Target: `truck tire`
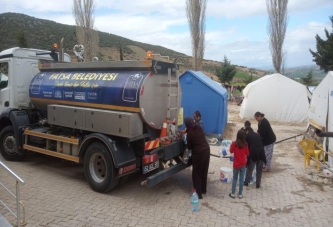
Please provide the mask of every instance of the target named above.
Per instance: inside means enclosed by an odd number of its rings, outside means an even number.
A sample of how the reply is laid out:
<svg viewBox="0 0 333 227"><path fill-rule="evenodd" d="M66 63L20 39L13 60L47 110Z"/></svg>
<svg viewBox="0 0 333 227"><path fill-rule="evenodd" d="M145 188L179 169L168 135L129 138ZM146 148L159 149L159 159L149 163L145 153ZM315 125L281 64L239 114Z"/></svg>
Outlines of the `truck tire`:
<svg viewBox="0 0 333 227"><path fill-rule="evenodd" d="M100 142L94 142L87 148L84 159L84 170L86 178L90 186L93 190L97 192L104 193L109 192L117 186L119 182L119 178L115 177L117 172L115 168L112 160L111 155L105 145Z"/></svg>
<svg viewBox="0 0 333 227"><path fill-rule="evenodd" d="M6 160L11 161L18 161L22 160L25 156L25 154L20 155L17 151L16 148L15 135L13 126L6 126L0 133L0 152L1 154Z"/></svg>

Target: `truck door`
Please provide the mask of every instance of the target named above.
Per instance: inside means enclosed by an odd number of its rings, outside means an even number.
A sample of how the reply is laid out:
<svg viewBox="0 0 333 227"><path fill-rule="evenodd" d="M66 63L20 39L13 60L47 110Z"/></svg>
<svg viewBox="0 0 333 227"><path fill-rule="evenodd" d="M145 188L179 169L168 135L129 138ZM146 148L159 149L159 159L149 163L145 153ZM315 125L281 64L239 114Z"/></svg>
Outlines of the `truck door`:
<svg viewBox="0 0 333 227"><path fill-rule="evenodd" d="M0 62L0 113L1 113L8 108L9 108L10 89L8 85L9 67L9 66L8 62Z"/></svg>

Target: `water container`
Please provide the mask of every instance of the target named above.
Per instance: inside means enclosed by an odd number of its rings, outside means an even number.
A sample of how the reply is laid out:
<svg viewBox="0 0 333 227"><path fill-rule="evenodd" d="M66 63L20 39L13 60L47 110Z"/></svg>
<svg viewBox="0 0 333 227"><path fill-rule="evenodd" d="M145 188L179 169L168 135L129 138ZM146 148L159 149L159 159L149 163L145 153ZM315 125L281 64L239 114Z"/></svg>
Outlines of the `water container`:
<svg viewBox="0 0 333 227"><path fill-rule="evenodd" d="M232 169L227 167L221 167L220 170L220 181L223 183L230 183L232 179Z"/></svg>
<svg viewBox="0 0 333 227"><path fill-rule="evenodd" d="M183 140L184 144L187 144L187 134L184 134L183 136Z"/></svg>
<svg viewBox="0 0 333 227"><path fill-rule="evenodd" d="M248 183L252 184L256 182L256 164L253 169L252 174L250 178L250 182Z"/></svg>
<svg viewBox="0 0 333 227"><path fill-rule="evenodd" d="M234 154L232 153L230 153L230 161L233 162L234 160Z"/></svg>
<svg viewBox="0 0 333 227"><path fill-rule="evenodd" d="M250 179L250 184L252 184L256 182L256 167L254 167L251 178Z"/></svg>
<svg viewBox="0 0 333 227"><path fill-rule="evenodd" d="M324 175L329 177L333 177L333 168L328 168L330 169L324 169L323 172Z"/></svg>
<svg viewBox="0 0 333 227"><path fill-rule="evenodd" d="M190 156L189 153L189 151L186 147L186 151L185 149L183 156L182 157L182 162L185 164L187 164Z"/></svg>
<svg viewBox="0 0 333 227"><path fill-rule="evenodd" d="M192 212L196 212L199 211L199 199L198 194L197 194L195 189L194 188L192 194L190 198L191 198L191 208Z"/></svg>
<svg viewBox="0 0 333 227"><path fill-rule="evenodd" d="M225 147L230 147L230 146L232 142L232 140L222 140L222 145Z"/></svg>
<svg viewBox="0 0 333 227"><path fill-rule="evenodd" d="M221 152L221 154L224 158L227 154L227 151L225 147L222 147Z"/></svg>

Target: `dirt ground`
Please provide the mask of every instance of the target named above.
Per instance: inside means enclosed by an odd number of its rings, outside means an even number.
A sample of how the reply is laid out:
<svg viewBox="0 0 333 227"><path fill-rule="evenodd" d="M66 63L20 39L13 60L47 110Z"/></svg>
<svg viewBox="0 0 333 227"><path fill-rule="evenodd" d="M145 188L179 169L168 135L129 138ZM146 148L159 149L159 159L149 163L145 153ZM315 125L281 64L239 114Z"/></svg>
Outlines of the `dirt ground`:
<svg viewBox="0 0 333 227"><path fill-rule="evenodd" d="M230 138L228 137L235 138L236 136L237 130L244 126L244 121L248 120L251 122L252 129L253 128L255 132L257 129L257 122L253 117L253 119L241 119L239 116L240 106L237 105L236 102L229 102L228 107L228 124L224 133L223 137L226 138ZM300 134L305 132L307 124L307 122L300 123L298 122L283 122L271 121L268 119L276 135L279 137L279 135L284 133L287 132ZM284 138L277 138L277 142L281 139L286 139Z"/></svg>

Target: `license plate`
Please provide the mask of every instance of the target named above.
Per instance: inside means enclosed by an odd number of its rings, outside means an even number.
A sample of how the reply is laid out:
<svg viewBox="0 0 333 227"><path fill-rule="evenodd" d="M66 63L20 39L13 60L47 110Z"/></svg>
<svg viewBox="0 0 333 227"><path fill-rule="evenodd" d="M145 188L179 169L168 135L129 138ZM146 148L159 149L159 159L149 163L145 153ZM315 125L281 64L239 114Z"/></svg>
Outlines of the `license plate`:
<svg viewBox="0 0 333 227"><path fill-rule="evenodd" d="M145 174L149 172L158 168L159 168L159 161L158 161L151 163L147 165L145 165L142 167L142 171L144 175Z"/></svg>

